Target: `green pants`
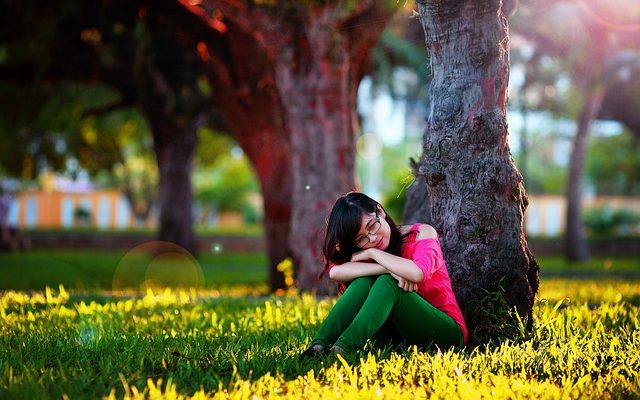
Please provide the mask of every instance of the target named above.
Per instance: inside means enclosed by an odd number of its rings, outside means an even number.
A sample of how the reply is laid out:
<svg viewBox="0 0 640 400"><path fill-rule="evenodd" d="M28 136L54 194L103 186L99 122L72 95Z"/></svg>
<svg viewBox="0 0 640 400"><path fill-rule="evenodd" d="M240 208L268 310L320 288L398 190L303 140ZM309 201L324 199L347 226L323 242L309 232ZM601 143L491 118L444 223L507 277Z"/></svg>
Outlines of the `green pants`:
<svg viewBox="0 0 640 400"><path fill-rule="evenodd" d="M376 341L399 341L406 345L415 345L424 348L434 344L440 347L463 346L463 337L461 329L451 317L433 306L415 292L407 292L398 287L397 281L389 274L384 275L361 277L352 281L322 324L312 344L320 344L327 348L334 344L350 352L362 348L368 339Z"/></svg>

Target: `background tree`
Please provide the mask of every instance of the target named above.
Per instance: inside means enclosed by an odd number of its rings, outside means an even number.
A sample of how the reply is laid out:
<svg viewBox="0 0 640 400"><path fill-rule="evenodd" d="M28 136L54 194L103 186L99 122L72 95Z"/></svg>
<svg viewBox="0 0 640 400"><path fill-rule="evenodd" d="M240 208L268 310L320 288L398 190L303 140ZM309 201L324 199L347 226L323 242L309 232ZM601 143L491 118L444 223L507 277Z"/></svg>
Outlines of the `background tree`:
<svg viewBox="0 0 640 400"><path fill-rule="evenodd" d="M327 281L320 282L318 278L323 264L320 251L326 214L338 196L355 188L354 173L355 138L358 130L355 102L358 84L366 70L370 52L395 6L373 1L349 2L283 1L259 3L209 0L196 7L186 1L181 2L185 8L201 19L202 30L216 32L215 40L207 40L205 34L199 48L200 57L210 69L209 76L217 96L217 106L227 125L254 165L260 180L265 201L265 225L272 268L287 255L292 254L297 270L297 282L302 289L326 292L331 289Z"/></svg>
<svg viewBox="0 0 640 400"><path fill-rule="evenodd" d="M223 18L220 10L204 12L202 8L186 3L182 3L184 17L194 29L193 34L200 38L198 53L215 92L215 105L219 112L223 129L232 134L247 156L254 168L260 184L265 213L264 222L270 273L270 285L273 290L285 287L283 274L277 270L278 263L291 255L288 242L290 230L292 177L291 166L291 147L280 100L275 85L273 70L256 40L252 38L252 30L244 32Z"/></svg>
<svg viewBox="0 0 640 400"><path fill-rule="evenodd" d="M68 1L44 5L28 2L12 5L5 15L11 15L3 26L9 60L2 65L3 77L33 88L57 87L63 81L101 83L116 91L117 96L98 110L89 110L104 114L112 110L135 107L144 115L151 129L159 174L158 200L159 204L159 239L174 242L195 253L195 243L191 215L192 193L190 175L197 138L197 130L207 122L211 107L210 94L202 90L200 64L196 51L196 44L184 30L169 17L175 8L182 9L176 2L153 2L151 7L146 2L104 1L97 5ZM40 109L37 102L31 105L36 111ZM68 108L76 113L78 108Z"/></svg>
<svg viewBox="0 0 640 400"><path fill-rule="evenodd" d="M522 226L523 215L528 203L521 177L513 163L507 142L506 95L509 72L509 49L508 26L502 1L418 1L417 5L430 56L433 78L430 90L432 104L425 133L425 143L419 171L424 175L431 207L432 224L439 233L454 289L476 340L482 340L497 334L506 334L504 324L507 320L502 313L496 320L496 314L508 307L514 307L530 328L533 320L532 309L538 286L539 266L527 246ZM407 208L419 207L419 203L408 202Z"/></svg>
<svg viewBox="0 0 640 400"><path fill-rule="evenodd" d="M555 57L563 64L576 92L574 105L579 103L576 120L577 128L571 155L566 193L568 203L565 240L565 255L570 260L585 260L589 256L581 217L582 191L588 138L591 122L600 114L605 94L610 87L620 81L628 81L633 71L640 68L640 41L637 34L638 28L631 29L639 23L640 11L635 2L611 3L593 0L579 2L550 0L542 2L523 2L518 12L521 23L516 25L519 32L534 44L536 52Z"/></svg>
<svg viewBox="0 0 640 400"><path fill-rule="evenodd" d="M139 227L143 226L147 221L156 202L157 195L158 171L152 144L152 137L145 119L133 108L109 111L106 115L92 115L84 117L77 132L70 135L70 145L68 156L77 157L80 165L90 173L98 185L119 188L126 199Z"/></svg>
<svg viewBox="0 0 640 400"><path fill-rule="evenodd" d="M82 79L98 81L116 89L120 96L110 107L137 106L151 127L159 173L160 239L172 241L194 251L190 206L192 198L189 176L196 140L196 130L212 116L211 99L215 101L224 122L223 128L233 134L253 164L260 180L265 201L265 220L273 287L279 286L275 266L287 255L294 255L300 285L308 291L315 287L322 263L318 249L325 215L337 196L354 188L354 144L358 123L355 113L355 98L357 86L366 68L370 51L397 3L384 4L372 1L349 3L301 2L286 1L256 4L249 2L206 1L196 7L197 2L177 1L145 2L106 1L86 6L64 1L64 13L56 9L57 4L39 8L35 3L12 10L30 20L25 24L11 24L23 42L29 38L28 27L37 26L34 22L50 21L52 41L41 55L19 60L4 70L27 81L33 80L35 68L48 79Z"/></svg>

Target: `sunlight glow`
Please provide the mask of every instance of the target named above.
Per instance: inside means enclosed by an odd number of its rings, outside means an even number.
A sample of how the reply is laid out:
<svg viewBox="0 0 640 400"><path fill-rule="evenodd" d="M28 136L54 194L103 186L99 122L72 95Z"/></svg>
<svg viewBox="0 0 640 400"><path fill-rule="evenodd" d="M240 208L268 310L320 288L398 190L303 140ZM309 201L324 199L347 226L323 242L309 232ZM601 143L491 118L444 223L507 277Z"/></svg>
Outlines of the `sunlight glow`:
<svg viewBox="0 0 640 400"><path fill-rule="evenodd" d="M609 0L576 0L578 4L587 15L598 23L610 29L618 31L636 31L640 30L640 4L637 0L631 1L614 2Z"/></svg>

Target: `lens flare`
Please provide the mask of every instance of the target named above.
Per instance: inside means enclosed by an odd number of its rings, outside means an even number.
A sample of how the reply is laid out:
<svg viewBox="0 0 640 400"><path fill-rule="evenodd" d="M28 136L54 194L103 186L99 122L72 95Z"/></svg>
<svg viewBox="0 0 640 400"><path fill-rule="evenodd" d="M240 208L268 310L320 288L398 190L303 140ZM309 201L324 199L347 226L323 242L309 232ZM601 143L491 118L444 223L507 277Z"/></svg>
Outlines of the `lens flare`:
<svg viewBox="0 0 640 400"><path fill-rule="evenodd" d="M608 0L576 0L577 3L586 14L595 21L611 30L620 31L636 31L640 30L640 2L634 1L623 2L621 3Z"/></svg>
<svg viewBox="0 0 640 400"><path fill-rule="evenodd" d="M211 252L214 254L220 254L223 252L224 248L222 244L220 243L213 243L211 247Z"/></svg>
<svg viewBox="0 0 640 400"><path fill-rule="evenodd" d="M160 241L150 241L137 246L126 253L120 261L115 271L112 281L112 291L116 293L122 293L130 291L144 292L148 289L157 289L169 287L176 288L200 288L204 283L204 275L201 267L196 259L185 249L173 243Z"/></svg>

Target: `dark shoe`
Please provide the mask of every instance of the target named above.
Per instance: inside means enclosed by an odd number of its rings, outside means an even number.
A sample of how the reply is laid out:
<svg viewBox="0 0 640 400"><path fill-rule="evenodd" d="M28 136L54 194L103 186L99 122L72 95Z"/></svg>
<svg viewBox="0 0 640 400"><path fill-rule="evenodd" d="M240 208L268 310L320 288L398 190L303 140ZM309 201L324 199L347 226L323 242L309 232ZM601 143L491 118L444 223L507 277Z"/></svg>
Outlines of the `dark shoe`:
<svg viewBox="0 0 640 400"><path fill-rule="evenodd" d="M318 359L325 358L329 353L329 351L319 344L315 344L307 349L298 356L299 360L314 359Z"/></svg>

